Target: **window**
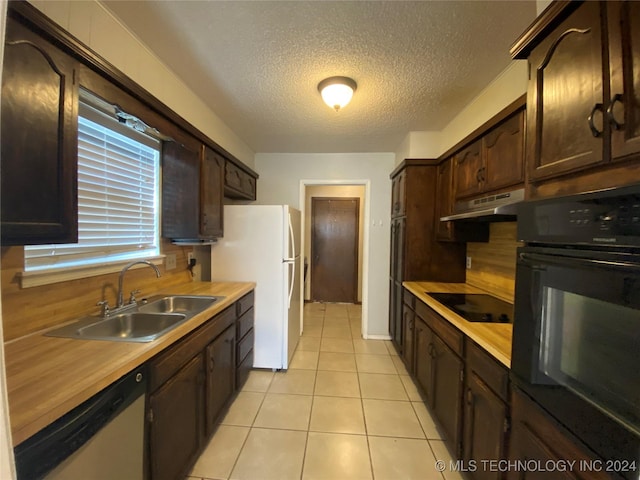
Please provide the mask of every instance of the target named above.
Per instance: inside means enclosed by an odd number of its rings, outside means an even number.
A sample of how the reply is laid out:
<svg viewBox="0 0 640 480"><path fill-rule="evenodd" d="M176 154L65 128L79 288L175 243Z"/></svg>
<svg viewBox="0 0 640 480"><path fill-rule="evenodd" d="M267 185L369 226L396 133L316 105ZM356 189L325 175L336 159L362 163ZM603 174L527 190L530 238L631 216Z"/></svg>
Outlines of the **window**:
<svg viewBox="0 0 640 480"><path fill-rule="evenodd" d="M110 115L88 104L89 95L83 91L79 111L78 132L78 221L79 239L77 244L25 246L25 272L36 272L117 262L159 255L159 167L160 141L139 131L138 124L131 128L120 123L115 115Z"/></svg>

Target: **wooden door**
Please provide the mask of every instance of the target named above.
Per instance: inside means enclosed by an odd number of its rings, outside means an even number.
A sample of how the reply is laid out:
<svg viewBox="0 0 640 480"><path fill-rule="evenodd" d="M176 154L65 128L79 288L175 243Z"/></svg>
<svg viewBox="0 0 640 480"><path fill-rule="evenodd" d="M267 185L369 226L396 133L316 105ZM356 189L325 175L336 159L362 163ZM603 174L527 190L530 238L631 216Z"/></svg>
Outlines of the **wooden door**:
<svg viewBox="0 0 640 480"><path fill-rule="evenodd" d="M176 480L184 478L199 451L204 438L204 374L201 353L190 361L149 398L149 413L150 471L152 480Z"/></svg>
<svg viewBox="0 0 640 480"><path fill-rule="evenodd" d="M450 215L453 210L453 203L452 186L453 178L452 171L453 159L449 158L438 165L437 172L436 203L436 213L435 224L436 236L438 240L449 241L454 239L454 231L453 222L441 222L440 218Z"/></svg>
<svg viewBox="0 0 640 480"><path fill-rule="evenodd" d="M392 205L391 216L393 217L405 215L406 210L406 204L405 200L406 190L406 171L400 171L392 180Z"/></svg>
<svg viewBox="0 0 640 480"><path fill-rule="evenodd" d="M427 399L427 403L432 406L433 404L433 356L432 331L420 317L416 314L414 324L414 345L415 367L415 377Z"/></svg>
<svg viewBox="0 0 640 480"><path fill-rule="evenodd" d="M220 156L208 147L203 145L201 175L201 206L200 233L202 237L209 238L217 238L223 236L223 195L224 187L223 182L224 174L225 160Z"/></svg>
<svg viewBox="0 0 640 480"><path fill-rule="evenodd" d="M327 198L313 197L312 202L311 257L311 296L313 301L357 303L358 270L359 207L359 198Z"/></svg>
<svg viewBox="0 0 640 480"><path fill-rule="evenodd" d="M176 239L195 239L199 237L200 225L200 201L199 197L200 187L200 155L198 151L189 148L174 141L163 142L162 157L162 237Z"/></svg>
<svg viewBox="0 0 640 480"><path fill-rule="evenodd" d="M231 325L206 348L205 358L207 374L206 379L206 431L208 436L212 434L218 417L233 394L235 386L235 378L236 362L235 358L236 324Z"/></svg>
<svg viewBox="0 0 640 480"><path fill-rule="evenodd" d="M483 143L484 169L481 174L484 181L483 191L488 192L523 183L524 179L524 112L519 112L496 127L483 137Z"/></svg>
<svg viewBox="0 0 640 480"><path fill-rule="evenodd" d="M609 25L609 45L611 82L610 105L608 109L612 132L611 137L612 158L616 159L640 153L640 34L640 2L624 1L622 2L607 2L607 9Z"/></svg>
<svg viewBox="0 0 640 480"><path fill-rule="evenodd" d="M464 412L463 459L467 463L473 460L480 466L483 459L500 459L504 458L507 427L507 406L475 373L471 372L468 376ZM470 475L477 480L500 480L503 472L480 468Z"/></svg>
<svg viewBox="0 0 640 480"><path fill-rule="evenodd" d="M455 187L455 198L458 199L471 196L480 193L482 186L482 167L483 169L481 146L481 140L477 140L459 153L455 157L454 181Z"/></svg>
<svg viewBox="0 0 640 480"><path fill-rule="evenodd" d="M575 171L606 161L609 131L608 122L604 121L605 98L603 92L602 30L600 23L600 2L584 2L568 19L563 22L532 51L529 60L531 68L527 101L527 163L531 180L548 178Z"/></svg>
<svg viewBox="0 0 640 480"><path fill-rule="evenodd" d="M78 99L77 66L74 60L10 17L7 21L2 78L1 169L1 229L3 245L66 243L77 242L77 213Z"/></svg>
<svg viewBox="0 0 640 480"><path fill-rule="evenodd" d="M415 314L407 305L403 305L403 309L402 324L403 328L402 339L403 339L402 358L409 373L413 373L414 367L414 332Z"/></svg>

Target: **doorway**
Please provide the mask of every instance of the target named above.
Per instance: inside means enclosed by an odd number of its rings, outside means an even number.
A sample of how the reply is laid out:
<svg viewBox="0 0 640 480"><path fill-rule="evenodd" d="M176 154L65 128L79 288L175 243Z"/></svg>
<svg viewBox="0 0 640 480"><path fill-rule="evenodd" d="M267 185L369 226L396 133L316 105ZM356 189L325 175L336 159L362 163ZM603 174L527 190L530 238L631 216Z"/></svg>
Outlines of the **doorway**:
<svg viewBox="0 0 640 480"><path fill-rule="evenodd" d="M360 202L359 197L312 197L311 214L311 300L315 302L358 303L358 277Z"/></svg>

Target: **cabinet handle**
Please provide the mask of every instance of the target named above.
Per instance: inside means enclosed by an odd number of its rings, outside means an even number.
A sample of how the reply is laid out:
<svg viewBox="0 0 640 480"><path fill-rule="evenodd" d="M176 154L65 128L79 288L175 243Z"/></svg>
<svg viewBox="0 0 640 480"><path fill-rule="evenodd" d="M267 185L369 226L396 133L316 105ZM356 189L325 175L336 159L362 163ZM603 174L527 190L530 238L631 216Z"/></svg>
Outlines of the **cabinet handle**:
<svg viewBox="0 0 640 480"><path fill-rule="evenodd" d="M603 104L601 103L596 103L592 109L588 117L588 124L593 136L597 138L598 137L602 136L602 131L600 131L595 127L594 122L594 116L596 111L604 112L603 111Z"/></svg>
<svg viewBox="0 0 640 480"><path fill-rule="evenodd" d="M623 95L617 92L611 100L606 112L608 116L610 124L611 124L614 130L620 130L624 128L624 123L619 123L615 118L614 114L613 109L617 101L618 102L623 103Z"/></svg>
<svg viewBox="0 0 640 480"><path fill-rule="evenodd" d="M481 172L482 169L478 169L476 173L476 180L479 184L482 181Z"/></svg>

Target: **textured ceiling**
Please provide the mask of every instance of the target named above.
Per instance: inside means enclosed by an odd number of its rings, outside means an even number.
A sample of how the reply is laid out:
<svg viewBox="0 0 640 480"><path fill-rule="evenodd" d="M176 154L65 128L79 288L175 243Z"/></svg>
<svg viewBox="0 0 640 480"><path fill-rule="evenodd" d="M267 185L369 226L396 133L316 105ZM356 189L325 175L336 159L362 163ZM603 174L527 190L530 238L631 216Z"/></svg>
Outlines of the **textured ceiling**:
<svg viewBox="0 0 640 480"><path fill-rule="evenodd" d="M256 152L353 152L394 151L409 131L440 130L509 64L509 46L535 18L535 1L194 1L115 1L102 2L171 68ZM322 79L335 75L349 76L357 82L358 88L350 104L338 113L324 105L316 87Z"/></svg>

